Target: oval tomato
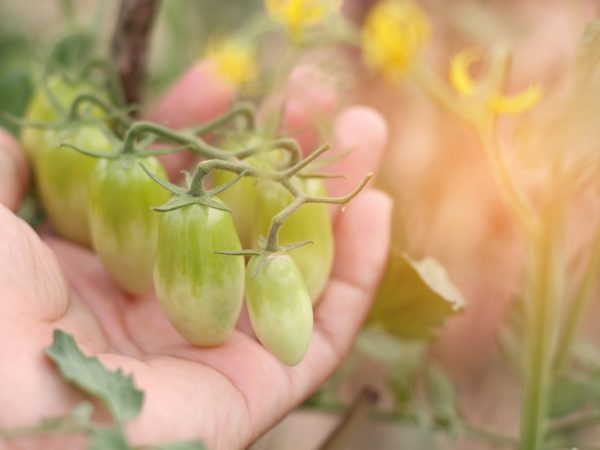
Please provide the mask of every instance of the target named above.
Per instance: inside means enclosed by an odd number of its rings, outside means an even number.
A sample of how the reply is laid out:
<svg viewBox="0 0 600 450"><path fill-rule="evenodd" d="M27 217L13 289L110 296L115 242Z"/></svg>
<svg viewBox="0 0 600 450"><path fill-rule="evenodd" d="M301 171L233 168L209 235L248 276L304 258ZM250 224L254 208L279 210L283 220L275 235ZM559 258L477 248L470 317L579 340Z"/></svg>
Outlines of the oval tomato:
<svg viewBox="0 0 600 450"><path fill-rule="evenodd" d="M234 185L219 194L218 197L231 209L234 222L242 243L243 247L249 247L253 245L255 232L256 214L257 191L256 190L257 180L252 177L247 177L240 180ZM227 140L222 145L223 149L230 150L239 150L259 145L262 139L259 136L253 135L241 140ZM255 155L244 159L244 163L253 167L266 169L270 168L266 155ZM213 176L213 185L220 185L232 180L236 175L231 172L220 170L215 170Z"/></svg>
<svg viewBox="0 0 600 450"><path fill-rule="evenodd" d="M224 342L235 325L242 305L244 286L244 258L240 256L220 255L218 251L241 251L241 245L230 213L200 204L191 204L160 214L158 243L154 273L154 283L160 304L167 317L173 325L186 339L195 344L205 346L214 346Z"/></svg>
<svg viewBox="0 0 600 450"><path fill-rule="evenodd" d="M327 204L307 204L302 206L290 216L286 220L279 231L279 244L284 245L309 239L312 243L303 246L290 252L290 256L294 259L304 279L313 304L317 302L329 278L334 256L333 233L329 208ZM257 228L259 235L266 237L273 216L283 209L293 201L292 195L278 183L271 181L259 181L258 185ZM309 196L326 196L326 191L321 179L302 179L296 178L292 181Z"/></svg>
<svg viewBox="0 0 600 450"><path fill-rule="evenodd" d="M99 161L92 172L90 179L89 215L93 246L111 277L123 290L135 294L143 293L152 287L153 270L157 239L159 216L150 208L160 206L168 200L170 194L146 175L138 162L140 158L133 156L124 156L118 159L104 159ZM142 158L149 171L166 180L167 175L161 163L154 157Z"/></svg>
<svg viewBox="0 0 600 450"><path fill-rule="evenodd" d="M248 311L252 326L260 342L283 363L292 366L301 362L309 346L312 334L313 324L313 313L311 300L300 272L293 259L285 253L271 253L252 257L248 264L246 272L246 292Z"/></svg>
<svg viewBox="0 0 600 450"><path fill-rule="evenodd" d="M256 212L256 201L257 195L256 188L257 180L252 177L247 177L240 180L232 186L219 194L218 197L231 209L231 213L243 247L248 247L252 245L255 232ZM230 172L219 170L215 170L213 177L213 184L216 186L226 183L233 179L236 175ZM244 161L248 164L254 166L259 163L258 159L254 157L250 157Z"/></svg>
<svg viewBox="0 0 600 450"><path fill-rule="evenodd" d="M89 228L88 209L88 182L92 171L98 161L96 158L79 153L72 149L58 146L61 142L69 143L99 153L109 153L112 149L112 145L104 132L96 125L75 124L60 130L44 130L43 135L44 144L37 149L36 162L34 167L40 199L51 223L58 234L79 244L87 246L91 245L91 236Z"/></svg>
<svg viewBox="0 0 600 450"><path fill-rule="evenodd" d="M72 102L80 93L92 91L91 87L81 82L77 83L70 82L62 77L57 76L48 78L46 88L39 87L34 93L25 113L24 119L28 121L54 123L61 118L60 113L55 107L49 97L48 92L51 92L58 104L63 108L65 112L68 111ZM44 129L25 126L21 128L21 140L22 146L31 162L35 165L36 156L41 148L45 146ZM95 109L95 115L99 114Z"/></svg>

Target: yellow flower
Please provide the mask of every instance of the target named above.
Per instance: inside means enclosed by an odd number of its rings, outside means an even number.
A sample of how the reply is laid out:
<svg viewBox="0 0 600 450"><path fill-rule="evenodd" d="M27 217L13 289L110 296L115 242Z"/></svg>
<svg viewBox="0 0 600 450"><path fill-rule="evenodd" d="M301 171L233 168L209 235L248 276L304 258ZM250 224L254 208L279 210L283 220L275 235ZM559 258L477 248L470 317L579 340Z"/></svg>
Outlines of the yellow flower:
<svg viewBox="0 0 600 450"><path fill-rule="evenodd" d="M410 0L383 0L374 7L366 18L363 30L363 55L368 65L380 71L389 79L396 79L407 71L424 44L430 36L430 23L426 13L419 5Z"/></svg>
<svg viewBox="0 0 600 450"><path fill-rule="evenodd" d="M218 41L209 46L207 53L207 59L213 62L215 68L220 75L235 86L240 86L253 80L256 75L256 57L254 48L239 41L231 39L227 39Z"/></svg>
<svg viewBox="0 0 600 450"><path fill-rule="evenodd" d="M477 88L469 73L469 67L474 63L481 60L483 56L479 50L471 48L463 51L459 53L452 59L451 64L449 78L456 91L464 97L474 97L477 93ZM533 85L522 92L513 96L505 96L498 92L492 94L485 100L488 107L493 111L498 113L513 114L517 114L525 111L531 108L537 104L541 98L542 94L542 88L538 85Z"/></svg>
<svg viewBox="0 0 600 450"><path fill-rule="evenodd" d="M282 23L295 38L299 37L305 28L318 24L328 15L338 10L341 6L342 0L265 0L266 9L273 20Z"/></svg>

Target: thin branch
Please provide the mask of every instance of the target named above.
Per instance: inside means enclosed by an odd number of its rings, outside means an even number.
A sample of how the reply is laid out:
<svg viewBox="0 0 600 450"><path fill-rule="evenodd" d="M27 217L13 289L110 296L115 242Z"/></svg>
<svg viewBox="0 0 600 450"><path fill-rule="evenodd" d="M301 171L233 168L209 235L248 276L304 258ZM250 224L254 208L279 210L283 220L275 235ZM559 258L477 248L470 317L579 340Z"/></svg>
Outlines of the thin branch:
<svg viewBox="0 0 600 450"><path fill-rule="evenodd" d="M372 388L366 386L355 399L342 420L319 448L319 450L340 450L347 449L353 434L360 425L365 420L376 405L379 399L379 393Z"/></svg>
<svg viewBox="0 0 600 450"><path fill-rule="evenodd" d="M120 10L112 40L112 51L127 104L136 104L140 102L145 75L146 59L149 37L155 17L160 5L160 0L121 0Z"/></svg>

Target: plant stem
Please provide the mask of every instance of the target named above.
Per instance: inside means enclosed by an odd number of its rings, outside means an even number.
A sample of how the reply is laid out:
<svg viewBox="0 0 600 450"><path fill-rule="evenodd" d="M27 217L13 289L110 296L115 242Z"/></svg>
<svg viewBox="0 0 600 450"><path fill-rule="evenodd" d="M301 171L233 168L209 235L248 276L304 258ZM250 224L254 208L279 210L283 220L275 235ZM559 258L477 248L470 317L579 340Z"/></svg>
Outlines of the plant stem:
<svg viewBox="0 0 600 450"><path fill-rule="evenodd" d="M597 275L600 264L600 226L597 226L596 232L594 237L590 254L584 273L573 300L569 304L564 323L559 336L558 344L553 367L555 372L559 372L563 367L568 358L578 325L579 325L582 314L588 302L594 286L597 281Z"/></svg>
<svg viewBox="0 0 600 450"><path fill-rule="evenodd" d="M528 200L510 172L498 148L496 148L492 140L492 133L490 127L484 126L480 126L476 131L497 184L501 190L505 200L513 211L522 226L528 235L531 235L534 227L534 217L531 206Z"/></svg>
<svg viewBox="0 0 600 450"><path fill-rule="evenodd" d="M159 0L121 0L119 14L115 30L112 39L112 51L127 104L136 104L140 102L145 73L146 54L153 22L159 7Z"/></svg>
<svg viewBox="0 0 600 450"><path fill-rule="evenodd" d="M561 296L563 275L563 216L562 199L556 188L555 195L550 195L543 211L544 220L539 223L535 233L530 236L530 257L526 303L526 341L525 388L521 419L520 450L540 450L545 430L548 402L548 392L551 381L551 364L557 328L558 308Z"/></svg>

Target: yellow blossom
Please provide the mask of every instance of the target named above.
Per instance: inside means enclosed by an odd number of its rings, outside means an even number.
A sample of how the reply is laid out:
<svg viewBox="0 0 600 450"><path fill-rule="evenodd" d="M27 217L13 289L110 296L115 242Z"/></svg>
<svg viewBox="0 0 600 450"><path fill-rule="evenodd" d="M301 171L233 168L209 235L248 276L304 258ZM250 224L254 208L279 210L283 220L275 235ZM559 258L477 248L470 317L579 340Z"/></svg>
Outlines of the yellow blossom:
<svg viewBox="0 0 600 450"><path fill-rule="evenodd" d="M218 41L209 46L207 53L207 59L212 62L219 75L220 75L235 86L240 86L253 80L256 75L256 57L254 48L239 41L231 39L227 39Z"/></svg>
<svg viewBox="0 0 600 450"><path fill-rule="evenodd" d="M476 95L477 88L469 73L469 69L472 64L481 60L483 56L479 50L471 48L458 53L451 61L450 73L449 78L456 91L464 97L472 97ZM486 100L488 107L496 113L517 114L525 111L536 105L539 101L542 95L542 88L538 85L533 85L520 93L512 96L505 96L498 92L491 94Z"/></svg>
<svg viewBox="0 0 600 450"><path fill-rule="evenodd" d="M282 23L295 38L301 35L302 30L308 27L313 26L323 21L326 16L338 10L341 6L342 0L265 0L266 9L273 20Z"/></svg>
<svg viewBox="0 0 600 450"><path fill-rule="evenodd" d="M374 7L366 18L363 30L363 55L368 65L380 71L389 79L396 79L407 71L424 44L430 36L430 24L427 14L419 5L410 0L383 0Z"/></svg>

